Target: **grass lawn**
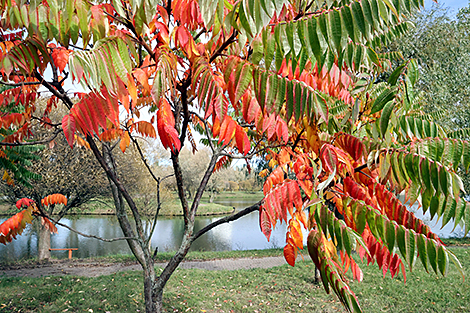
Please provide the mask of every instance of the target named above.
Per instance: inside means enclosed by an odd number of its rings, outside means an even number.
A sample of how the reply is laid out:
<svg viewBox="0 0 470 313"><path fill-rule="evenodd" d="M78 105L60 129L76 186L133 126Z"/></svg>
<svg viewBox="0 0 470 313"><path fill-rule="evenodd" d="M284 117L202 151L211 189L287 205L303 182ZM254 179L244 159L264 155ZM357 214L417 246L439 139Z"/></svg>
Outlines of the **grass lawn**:
<svg viewBox="0 0 470 313"><path fill-rule="evenodd" d="M322 287L313 283L313 263L308 260L297 263L294 268L288 265L267 269L225 271L178 270L170 280L164 294L164 307L169 312L342 312L340 304L334 295L327 295ZM0 312L133 312L144 310L142 291L142 278L139 272L126 272L93 278L69 277L23 278L0 278ZM450 265L448 276L444 278L425 272L421 265L417 264L413 273L407 273L407 283L403 284L403 277L391 279L389 274L384 278L376 265L362 266L365 276L363 283L352 282L351 287L356 293L365 312L470 312L470 286L468 278L464 281L453 264ZM462 248L451 248L461 261L464 268L470 268L470 249ZM279 253L278 249L270 253Z"/></svg>

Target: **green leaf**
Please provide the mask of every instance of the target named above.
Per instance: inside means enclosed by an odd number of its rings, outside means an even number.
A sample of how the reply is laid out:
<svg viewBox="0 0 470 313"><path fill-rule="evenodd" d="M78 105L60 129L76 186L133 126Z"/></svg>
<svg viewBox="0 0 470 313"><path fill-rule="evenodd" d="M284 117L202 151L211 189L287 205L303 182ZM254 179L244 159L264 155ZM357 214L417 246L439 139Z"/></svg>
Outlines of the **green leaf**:
<svg viewBox="0 0 470 313"><path fill-rule="evenodd" d="M235 103L238 102L243 95L246 91L252 80L252 69L250 65L241 63L238 67L236 74L235 80L237 84L235 91Z"/></svg>
<svg viewBox="0 0 470 313"><path fill-rule="evenodd" d="M392 252L394 248L396 235L395 230L395 226L391 221L387 220L385 224L386 224L386 240L387 246L389 251Z"/></svg>
<svg viewBox="0 0 470 313"><path fill-rule="evenodd" d="M350 238L346 227L344 226L343 225L342 232L342 238L344 247L348 255L351 255L352 247L351 242L351 238Z"/></svg>
<svg viewBox="0 0 470 313"><path fill-rule="evenodd" d="M402 73L403 71L403 70L407 64L405 61L404 63L400 65L393 71L388 80L388 83L393 86L397 84L398 79Z"/></svg>
<svg viewBox="0 0 470 313"><path fill-rule="evenodd" d="M322 64L321 60L322 58L322 53L321 46L318 35L317 30L317 26L318 26L316 17L309 20L309 22L303 27L306 27L305 32L307 34L309 41L309 46L320 68ZM302 27L303 23L302 23L297 27Z"/></svg>
<svg viewBox="0 0 470 313"><path fill-rule="evenodd" d="M377 97L372 105L371 112L371 114L377 113L383 109L385 105L395 97L395 91L387 88Z"/></svg>
<svg viewBox="0 0 470 313"><path fill-rule="evenodd" d="M447 171L445 167L440 167L439 172L439 184L441 188L441 191L445 194L443 195L448 196L449 194L449 188L452 181L451 180L450 174Z"/></svg>
<svg viewBox="0 0 470 313"><path fill-rule="evenodd" d="M415 253L416 241L416 235L414 231L410 230L406 230L406 234L407 258L406 258L411 272L413 267L416 255Z"/></svg>
<svg viewBox="0 0 470 313"><path fill-rule="evenodd" d="M417 234L417 239L418 253L422 263L427 273L428 272L429 274L428 265L427 247L426 243L427 239L426 238L423 234Z"/></svg>
<svg viewBox="0 0 470 313"><path fill-rule="evenodd" d="M467 235L470 230L470 204L468 203L466 203L465 208L464 218L465 226L465 231L464 235L467 236Z"/></svg>
<svg viewBox="0 0 470 313"><path fill-rule="evenodd" d="M356 210L356 231L360 234L362 234L364 231L366 224L366 211L367 211L366 207L365 207L361 205L357 205L355 206Z"/></svg>
<svg viewBox="0 0 470 313"><path fill-rule="evenodd" d="M436 192L439 190L439 171L436 162L430 162L430 175L431 181Z"/></svg>
<svg viewBox="0 0 470 313"><path fill-rule="evenodd" d="M348 6L344 6L341 10L341 16L343 20L343 23L347 31L349 36L353 42L356 42L356 37L353 19L351 8Z"/></svg>
<svg viewBox="0 0 470 313"><path fill-rule="evenodd" d="M390 122L390 117L393 111L395 104L395 102L394 101L390 101L384 106L380 119L380 130L381 128L382 137L384 137L387 131L389 122Z"/></svg>
<svg viewBox="0 0 470 313"><path fill-rule="evenodd" d="M358 27L362 34L363 34L364 38L368 39L369 35L367 31L366 30L366 25L365 20L361 6L359 2L354 2L351 6L352 11L354 19L356 23L355 23Z"/></svg>
<svg viewBox="0 0 470 313"><path fill-rule="evenodd" d="M404 227L400 225L398 225L397 229L396 227L397 240L397 244L399 248L401 255L402 253L403 258L407 259L407 250L406 245L407 247L406 235L406 231Z"/></svg>
<svg viewBox="0 0 470 313"><path fill-rule="evenodd" d="M430 208L431 220L436 214L440 217L445 203L445 199L443 196L441 199L439 194L437 194L433 196L431 200Z"/></svg>
<svg viewBox="0 0 470 313"><path fill-rule="evenodd" d="M447 225L450 220L455 217L457 204L456 200L449 196L446 200L446 206L444 211L444 215L441 229L446 225Z"/></svg>
<svg viewBox="0 0 470 313"><path fill-rule="evenodd" d="M340 220L335 220L334 225L335 239L336 237L337 243L337 247L339 250L343 250L342 232L342 227L339 221Z"/></svg>
<svg viewBox="0 0 470 313"><path fill-rule="evenodd" d="M431 266L436 274L438 273L437 266L438 260L437 255L437 251L436 246L434 242L434 240L427 240L427 247L428 259Z"/></svg>
<svg viewBox="0 0 470 313"><path fill-rule="evenodd" d="M339 11L335 9L332 11L330 11L329 15L332 14L332 18L330 18L330 24L331 32L336 51L338 54L341 53L342 49L341 45L342 39L342 29L341 16Z"/></svg>
<svg viewBox="0 0 470 313"><path fill-rule="evenodd" d="M439 270L443 276L446 276L447 272L448 256L445 249L442 245L439 245L438 248L438 262Z"/></svg>

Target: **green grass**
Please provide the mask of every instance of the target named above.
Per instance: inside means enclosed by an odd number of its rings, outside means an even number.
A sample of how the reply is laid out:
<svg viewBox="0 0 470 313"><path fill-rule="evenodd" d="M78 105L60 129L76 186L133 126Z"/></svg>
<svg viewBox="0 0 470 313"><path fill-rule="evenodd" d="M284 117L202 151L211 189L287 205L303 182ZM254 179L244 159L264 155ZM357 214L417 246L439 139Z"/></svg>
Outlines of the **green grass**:
<svg viewBox="0 0 470 313"><path fill-rule="evenodd" d="M220 251L190 251L185 258L185 261L202 261L233 258L257 258L277 256L283 256L283 249L278 249L248 250ZM134 256L129 254L124 254L120 255L114 255L81 259L72 259L73 262L82 263L92 262L105 263L132 263L136 262ZM36 258L32 258L30 259L20 260L12 262L8 262L0 263L0 267L8 268L9 267L27 267L36 266L38 263ZM157 262L165 262L169 261L175 252L159 252L154 260ZM59 260L52 257L53 261Z"/></svg>
<svg viewBox="0 0 470 313"><path fill-rule="evenodd" d="M313 263L307 260L297 263L294 268L286 265L269 269L262 269L227 271L177 270L167 285L164 295L164 307L169 312L342 312L340 304L334 295L327 295L322 287L313 283ZM123 272L94 278L61 277L39 278L0 278L0 312L68 312L107 312L143 311L142 278L139 272ZM362 266L365 278L362 283L352 282L351 287L356 293L365 312L469 312L470 285L468 279L464 281L454 266L450 266L448 276L444 278L425 272L419 263L413 273L407 273L407 283L403 284L403 277L392 279L388 273L385 279L376 265ZM451 248L461 261L464 268L470 268L470 250L463 248Z"/></svg>

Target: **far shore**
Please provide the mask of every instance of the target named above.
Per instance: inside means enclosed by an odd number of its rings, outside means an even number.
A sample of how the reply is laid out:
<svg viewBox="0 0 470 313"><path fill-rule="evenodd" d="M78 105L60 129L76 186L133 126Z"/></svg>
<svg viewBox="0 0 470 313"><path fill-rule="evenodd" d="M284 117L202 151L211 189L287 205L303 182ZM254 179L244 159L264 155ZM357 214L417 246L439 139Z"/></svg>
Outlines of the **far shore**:
<svg viewBox="0 0 470 313"><path fill-rule="evenodd" d="M253 204L263 198L263 192L255 192L235 191L233 192L223 192L217 195L214 201L210 203L208 195L204 195L201 200L196 216L214 216L227 215L232 213L235 211L235 207L230 205L217 204L216 202L222 200L246 200ZM97 201L93 201L79 208L75 208L68 212L65 216L111 216L115 215L113 205L111 199L100 199ZM173 199L162 203L162 207L159 216L172 217L182 216L182 209L175 195ZM15 205L4 203L0 205L0 217L10 217L19 212ZM148 216L154 216L154 210L150 210Z"/></svg>

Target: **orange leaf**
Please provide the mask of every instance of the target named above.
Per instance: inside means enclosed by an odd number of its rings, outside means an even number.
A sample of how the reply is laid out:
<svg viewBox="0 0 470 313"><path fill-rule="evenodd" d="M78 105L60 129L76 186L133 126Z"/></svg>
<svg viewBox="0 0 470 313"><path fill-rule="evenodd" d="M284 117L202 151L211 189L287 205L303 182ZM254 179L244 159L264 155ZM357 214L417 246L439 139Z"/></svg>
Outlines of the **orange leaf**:
<svg viewBox="0 0 470 313"><path fill-rule="evenodd" d="M128 73L127 76L128 80L127 87L129 93L132 99L132 108L134 108L137 102L137 89L135 85L133 76L132 75Z"/></svg>
<svg viewBox="0 0 470 313"><path fill-rule="evenodd" d="M146 121L140 121L131 125L131 131L134 130L141 134L141 135L146 136L153 138L156 138L156 132L152 124Z"/></svg>
<svg viewBox="0 0 470 313"><path fill-rule="evenodd" d="M54 204L60 204L67 205L67 199L64 195L60 194L53 194L47 196L41 200L41 204L44 206L48 206Z"/></svg>
<svg viewBox="0 0 470 313"><path fill-rule="evenodd" d="M246 133L242 127L238 125L237 125L235 134L237 147L240 153L244 153L242 154L247 155L250 150L250 141Z"/></svg>
<svg viewBox="0 0 470 313"><path fill-rule="evenodd" d="M139 68L138 68L134 70L133 74L134 76L141 85L143 86L144 90L144 95L146 96L150 95L150 90L151 90L150 86L148 82L149 79L147 73L141 69Z"/></svg>
<svg viewBox="0 0 470 313"><path fill-rule="evenodd" d="M129 145L130 145L130 137L127 131L125 132L123 132L122 136L121 134L120 148L122 151L124 153Z"/></svg>
<svg viewBox="0 0 470 313"><path fill-rule="evenodd" d="M296 256L297 258L297 252L295 248L290 244L286 244L286 245L284 248L284 256L288 264L292 266L295 266Z"/></svg>

